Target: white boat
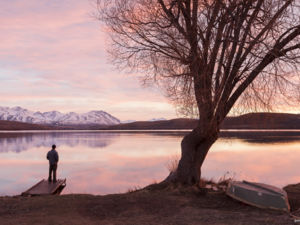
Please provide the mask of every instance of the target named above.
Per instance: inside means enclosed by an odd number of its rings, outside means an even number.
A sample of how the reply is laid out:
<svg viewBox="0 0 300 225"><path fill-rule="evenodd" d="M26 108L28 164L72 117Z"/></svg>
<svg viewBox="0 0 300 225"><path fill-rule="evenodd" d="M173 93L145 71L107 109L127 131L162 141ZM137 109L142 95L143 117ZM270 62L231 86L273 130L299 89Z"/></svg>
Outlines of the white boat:
<svg viewBox="0 0 300 225"><path fill-rule="evenodd" d="M227 195L235 199L247 204L261 208L267 208L281 210L289 212L290 208L288 201L287 193L282 189L269 185L261 183L257 183L245 181L231 181L228 185L226 192Z"/></svg>

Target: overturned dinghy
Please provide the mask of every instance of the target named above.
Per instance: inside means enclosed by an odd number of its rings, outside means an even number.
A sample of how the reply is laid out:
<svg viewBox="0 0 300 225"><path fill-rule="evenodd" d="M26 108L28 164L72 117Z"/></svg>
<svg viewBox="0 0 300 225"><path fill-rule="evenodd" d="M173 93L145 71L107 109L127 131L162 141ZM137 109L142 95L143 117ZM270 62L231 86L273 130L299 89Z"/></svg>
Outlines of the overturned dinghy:
<svg viewBox="0 0 300 225"><path fill-rule="evenodd" d="M288 202L287 193L283 190L279 188L269 185L261 183L256 183L245 181L242 182L238 181L229 182L226 194L231 197L235 199L250 205L262 208L267 208L281 210L289 212L290 211L290 207Z"/></svg>

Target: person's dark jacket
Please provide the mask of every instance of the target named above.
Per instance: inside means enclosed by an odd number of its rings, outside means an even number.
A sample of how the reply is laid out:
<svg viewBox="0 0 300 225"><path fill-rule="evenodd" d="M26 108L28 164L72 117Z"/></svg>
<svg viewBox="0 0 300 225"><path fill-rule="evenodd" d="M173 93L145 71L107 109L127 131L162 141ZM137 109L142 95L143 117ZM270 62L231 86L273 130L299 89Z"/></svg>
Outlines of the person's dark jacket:
<svg viewBox="0 0 300 225"><path fill-rule="evenodd" d="M53 165L58 163L59 159L59 157L57 151L54 149L50 150L47 154L47 159L49 160L49 164Z"/></svg>

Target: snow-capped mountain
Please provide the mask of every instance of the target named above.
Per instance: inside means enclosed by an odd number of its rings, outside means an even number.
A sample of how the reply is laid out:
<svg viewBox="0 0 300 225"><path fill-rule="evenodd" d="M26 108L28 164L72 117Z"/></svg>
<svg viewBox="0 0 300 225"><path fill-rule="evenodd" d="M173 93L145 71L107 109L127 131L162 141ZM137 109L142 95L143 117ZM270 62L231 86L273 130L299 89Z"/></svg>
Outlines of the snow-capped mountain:
<svg viewBox="0 0 300 225"><path fill-rule="evenodd" d="M126 121L122 121L119 123L124 124L136 122L138 121L135 120L124 120Z"/></svg>
<svg viewBox="0 0 300 225"><path fill-rule="evenodd" d="M162 121L167 119L164 118L153 118L148 121Z"/></svg>
<svg viewBox="0 0 300 225"><path fill-rule="evenodd" d="M0 107L0 120L16 121L21 122L31 123L38 124L73 125L112 125L119 124L120 120L107 113L103 111L92 111L85 113L80 114L75 112L63 113L57 111L43 112L34 112L17 106L12 108L6 107Z"/></svg>
<svg viewBox="0 0 300 225"><path fill-rule="evenodd" d="M168 119L162 118L153 118L149 120L145 120L150 122L159 121L163 121ZM124 124L136 122L138 121L136 120L124 120L126 121L122 121L119 123Z"/></svg>

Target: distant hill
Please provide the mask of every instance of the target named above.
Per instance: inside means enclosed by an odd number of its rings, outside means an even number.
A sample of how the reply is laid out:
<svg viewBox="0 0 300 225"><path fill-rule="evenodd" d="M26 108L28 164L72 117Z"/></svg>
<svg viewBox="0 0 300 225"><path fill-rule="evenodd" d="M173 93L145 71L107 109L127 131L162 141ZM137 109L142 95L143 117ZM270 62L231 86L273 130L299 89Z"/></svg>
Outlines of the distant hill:
<svg viewBox="0 0 300 225"><path fill-rule="evenodd" d="M222 125L222 128L227 129L300 129L300 114L275 113L250 113L248 114L243 115L236 117L230 117L226 118Z"/></svg>
<svg viewBox="0 0 300 225"><path fill-rule="evenodd" d="M20 122L12 121L0 120L0 130L98 130L107 128L107 126L103 125L49 125L45 124L41 125L42 124L36 124Z"/></svg>
<svg viewBox="0 0 300 225"><path fill-rule="evenodd" d="M300 129L300 114L272 113L250 113L235 117L227 117L221 126L221 129ZM197 120L193 119L188 119L183 118L179 119L176 119L160 121L143 121L124 124L121 124L110 126L106 129L119 130L134 130L157 129L193 129L197 124Z"/></svg>
<svg viewBox="0 0 300 225"><path fill-rule="evenodd" d="M18 122L12 121L0 120L0 130L49 130L54 129L54 127L45 125L30 124L28 123Z"/></svg>
<svg viewBox="0 0 300 225"><path fill-rule="evenodd" d="M107 129L118 130L138 130L157 129L190 129L194 128L198 120L181 118L181 119L162 120L156 121L139 121L130 123L122 124L115 125L107 127Z"/></svg>

